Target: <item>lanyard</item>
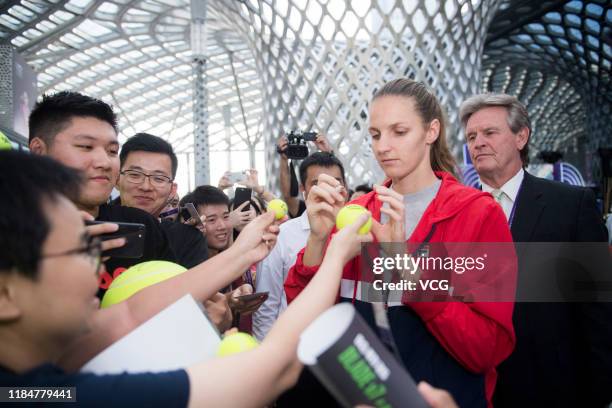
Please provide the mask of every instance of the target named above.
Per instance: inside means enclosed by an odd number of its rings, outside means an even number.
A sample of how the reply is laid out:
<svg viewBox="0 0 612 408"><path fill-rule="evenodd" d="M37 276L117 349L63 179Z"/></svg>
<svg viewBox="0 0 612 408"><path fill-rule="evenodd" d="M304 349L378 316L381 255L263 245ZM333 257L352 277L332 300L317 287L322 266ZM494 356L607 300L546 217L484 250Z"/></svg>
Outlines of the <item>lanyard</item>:
<svg viewBox="0 0 612 408"><path fill-rule="evenodd" d="M524 179L523 180L520 185L515 198L508 221L509 226L511 229L514 218L517 204L520 194L523 185Z"/></svg>

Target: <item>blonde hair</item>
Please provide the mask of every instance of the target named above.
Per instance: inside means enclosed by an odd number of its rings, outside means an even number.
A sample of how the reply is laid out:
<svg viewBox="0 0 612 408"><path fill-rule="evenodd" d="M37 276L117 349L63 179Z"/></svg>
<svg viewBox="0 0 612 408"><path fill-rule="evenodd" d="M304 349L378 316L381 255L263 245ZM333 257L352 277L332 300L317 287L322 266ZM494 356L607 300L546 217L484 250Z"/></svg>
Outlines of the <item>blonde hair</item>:
<svg viewBox="0 0 612 408"><path fill-rule="evenodd" d="M384 96L400 96L414 99L415 107L424 124L429 124L436 118L440 124L440 129L438 137L431 147L430 152L430 160L431 166L434 171L442 171L450 173L457 179L458 175L456 162L448 147L446 139L446 122L444 117L444 113L436 97L430 89L423 83L407 78L398 78L386 84L374 94L373 101Z"/></svg>

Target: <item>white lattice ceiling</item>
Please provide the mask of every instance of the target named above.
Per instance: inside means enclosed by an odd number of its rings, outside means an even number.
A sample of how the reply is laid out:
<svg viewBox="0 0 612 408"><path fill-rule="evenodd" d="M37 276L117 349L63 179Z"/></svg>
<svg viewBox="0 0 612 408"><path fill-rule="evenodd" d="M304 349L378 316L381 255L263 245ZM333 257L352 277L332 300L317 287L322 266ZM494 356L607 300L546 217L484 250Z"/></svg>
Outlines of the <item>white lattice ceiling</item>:
<svg viewBox="0 0 612 408"><path fill-rule="evenodd" d="M236 152L247 150L248 141L263 152L265 135L269 160L275 158L270 141L279 133L291 127L313 125L331 133L332 140L358 177L370 174L360 141L364 120L363 101L369 99L372 82L398 75L414 75L429 82L437 91L453 122L460 99L482 76L481 90L512 92L527 103L537 131L534 135L534 150L564 148L590 137L597 144L609 143L610 127L612 36L612 5L606 0L575 1L479 0L364 0L349 2L340 0L209 0L207 19L209 31L208 52L209 128L213 174L225 170L224 153L230 146L239 165L244 167ZM121 139L140 131L149 132L167 138L182 156L193 151L192 84L189 38L190 0L19 0L0 3L0 41L8 41L17 48L39 74L40 92L74 89L99 97L114 105L120 115ZM481 66L471 47L483 48L479 33L484 23L488 29ZM243 98L244 118L238 102L237 85ZM263 153L257 166L263 169Z"/></svg>

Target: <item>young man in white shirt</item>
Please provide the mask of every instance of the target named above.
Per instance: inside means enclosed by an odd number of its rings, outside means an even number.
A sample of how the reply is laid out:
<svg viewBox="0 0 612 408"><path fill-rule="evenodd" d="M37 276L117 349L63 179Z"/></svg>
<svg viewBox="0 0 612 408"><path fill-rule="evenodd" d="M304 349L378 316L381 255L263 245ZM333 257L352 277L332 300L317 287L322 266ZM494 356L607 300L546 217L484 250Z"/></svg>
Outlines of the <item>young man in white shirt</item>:
<svg viewBox="0 0 612 408"><path fill-rule="evenodd" d="M281 224L278 243L268 256L257 265L256 292L269 292L269 297L253 315L253 333L260 342L266 335L280 314L287 306L283 285L288 272L295 262L297 254L306 244L310 229L306 211L301 216ZM335 178L346 187L343 164L332 153L324 152L315 152L302 161L299 170L301 183L300 188L306 198L311 188L316 185L319 175L326 174Z"/></svg>

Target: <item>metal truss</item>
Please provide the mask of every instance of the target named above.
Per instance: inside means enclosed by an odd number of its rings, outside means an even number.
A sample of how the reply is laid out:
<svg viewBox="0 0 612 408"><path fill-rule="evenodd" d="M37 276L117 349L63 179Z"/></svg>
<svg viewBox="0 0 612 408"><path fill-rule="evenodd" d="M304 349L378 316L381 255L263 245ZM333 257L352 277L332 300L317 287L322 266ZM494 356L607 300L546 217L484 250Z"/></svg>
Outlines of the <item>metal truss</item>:
<svg viewBox="0 0 612 408"><path fill-rule="evenodd" d="M612 3L604 0L531 2L522 0L507 2L496 16L488 36L483 59L483 90L514 94L527 105L534 127L532 143L535 147L533 154L541 150L557 150L566 153L576 149L578 144L586 145L591 154L600 146L609 146L612 141L612 123L610 119L612 103L612 83L610 76L612 69Z"/></svg>
<svg viewBox="0 0 612 408"><path fill-rule="evenodd" d="M367 101L383 82L398 76L409 76L429 83L447 110L450 127L449 138L454 152L460 156L463 137L457 121L457 109L464 98L481 90L515 94L527 105L534 124L532 151L573 149L578 144L587 144L590 150L610 144L612 87L610 81L611 63L612 7L608 1L448 0L209 0L207 19L206 88L208 95L208 134L211 151L266 149L268 185L275 186L278 162L274 147L276 138L285 130L310 128L326 133L347 168L350 184L379 180L382 174L373 159L367 135ZM41 93L74 88L112 103L119 113L122 140L139 131L160 135L170 141L179 153L193 153L193 101L194 77L191 60L189 0L24 0L0 3L0 41L7 41L19 50L38 73Z"/></svg>

